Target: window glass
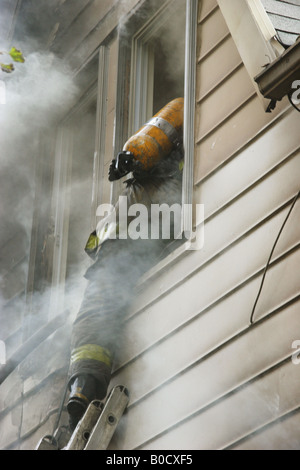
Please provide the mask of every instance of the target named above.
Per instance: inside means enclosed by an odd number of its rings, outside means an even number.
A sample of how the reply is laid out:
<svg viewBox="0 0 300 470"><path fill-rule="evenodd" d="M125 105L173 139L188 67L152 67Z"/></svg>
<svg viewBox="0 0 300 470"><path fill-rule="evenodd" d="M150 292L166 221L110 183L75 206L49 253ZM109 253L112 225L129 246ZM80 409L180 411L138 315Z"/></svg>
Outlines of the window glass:
<svg viewBox="0 0 300 470"><path fill-rule="evenodd" d="M197 27L197 16L198 0L168 0L164 2L152 0L141 2L141 8L127 18L119 31L119 50L117 100L117 107L120 111L116 113L115 156L122 149L128 138L133 135L164 106L173 99L183 96L185 100L184 111L185 121L183 137L184 149L184 166L182 172L182 227L183 231L181 239L170 243L166 251L166 255L194 235L191 227L197 223L192 214L193 192L194 134L195 82ZM116 202L122 189L122 185L117 181L113 183L112 202ZM182 249L187 249L188 243Z"/></svg>
<svg viewBox="0 0 300 470"><path fill-rule="evenodd" d="M78 273L78 266L84 266L86 258L84 247L87 239L91 230L91 222L94 216L91 212L92 202L93 174L93 170L95 146L96 116L97 104L95 91L91 98L74 116L70 124L71 131L70 182L69 188L67 188L69 201L69 218L66 275L67 278Z"/></svg>
<svg viewBox="0 0 300 470"><path fill-rule="evenodd" d="M158 9L156 13L134 34L132 42L131 65L131 102L129 122L129 128L132 135L146 122L169 102L178 97L184 97L185 89L185 48L186 26L186 2L181 0L173 0L166 3ZM185 241L183 237L170 243L164 252L165 256Z"/></svg>
<svg viewBox="0 0 300 470"><path fill-rule="evenodd" d="M174 0L165 4L133 37L131 72L131 113L129 121L131 133L135 131L172 99L184 96L185 43L185 12L186 6L185 1Z"/></svg>
<svg viewBox="0 0 300 470"><path fill-rule="evenodd" d="M172 14L157 32L152 41L154 60L153 100L153 114L157 112L168 102L175 98L184 96L184 75L185 53L185 2L180 2Z"/></svg>
<svg viewBox="0 0 300 470"><path fill-rule="evenodd" d="M56 305L62 308L65 289L75 282L79 286L82 282L82 277L89 264L84 248L94 222L94 217L92 204L94 187L95 152L97 119L98 65L99 67L98 52L77 74L76 83L78 87L76 103L58 126L54 170L52 202L52 214L54 226L54 236L53 253L46 254L52 267L51 312L56 312ZM45 243L46 249L49 244Z"/></svg>

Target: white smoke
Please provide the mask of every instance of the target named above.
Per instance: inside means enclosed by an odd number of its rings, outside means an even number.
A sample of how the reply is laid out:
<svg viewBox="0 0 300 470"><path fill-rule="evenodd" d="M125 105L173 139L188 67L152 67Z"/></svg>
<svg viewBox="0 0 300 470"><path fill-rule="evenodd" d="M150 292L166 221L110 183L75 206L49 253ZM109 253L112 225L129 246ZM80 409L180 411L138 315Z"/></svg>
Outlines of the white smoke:
<svg viewBox="0 0 300 470"><path fill-rule="evenodd" d="M5 82L6 96L6 105L0 105L0 124L1 128L0 141L0 176L1 180L0 187L1 204L0 209L1 226L0 231L0 247L5 249L6 243L17 234L21 234L20 241L27 257L22 261L23 280L25 284L28 273L28 261L33 220L34 198L36 194L36 178L35 171L43 156L40 146L41 137L49 143L49 148L53 148L52 132L75 101L78 91L71 72L63 61L50 53L32 49L38 44L34 41L30 43L30 52L26 54L27 46L21 43L15 45L25 52L25 64L18 64L13 74L0 76ZM36 319L30 317L28 321L20 316L24 328L33 331L47 318L49 305L53 293L47 287L40 292L34 292L31 300L34 310L38 312ZM174 40L167 41L170 32L164 35L164 51L174 75L182 72L182 54L178 59L178 48L174 48ZM65 294L65 305L69 305L72 311L77 310L81 299L81 292L77 291L77 286L71 278L66 287ZM3 289L0 303L6 310L6 319L10 309L6 307L6 275L10 268L8 265L1 274ZM48 204L47 195L39 201L41 207L46 209ZM21 298L11 309L25 309ZM9 321L5 319L5 324L1 331L9 332L10 327ZM127 12L126 0L119 2L120 8ZM0 341L4 338L0 331ZM9 349L14 350L13 343ZM36 364L37 369L42 365ZM71 333L69 328L66 334Z"/></svg>
<svg viewBox="0 0 300 470"><path fill-rule="evenodd" d="M69 107L77 91L70 73L64 64L51 54L41 53L30 53L26 59L25 63L20 65L9 77L3 77L6 91L6 104L0 105L0 121L1 125L0 144L1 153L0 166L1 183L0 190L1 202L1 242L5 241L9 234L4 230L8 219L8 226L21 225L28 235L31 229L30 211L32 212L31 200L26 195L34 196L35 186L35 180L34 173L36 165L36 158L42 158L42 155L38 155L40 134L50 135L51 128L62 115L63 111Z"/></svg>
<svg viewBox="0 0 300 470"><path fill-rule="evenodd" d="M23 295L9 303L11 293L19 293L15 286L20 286L20 292L26 287L28 275L31 235L34 215L35 197L39 195L38 203L41 213L49 204L47 192L39 191L36 185L38 180L36 173L38 166L44 169L47 165L47 158L54 158L54 155L46 155L40 145L41 137L53 148L53 139L55 127L74 102L78 91L71 73L66 64L51 53L30 51L25 57L25 63L16 64L15 69L11 74L2 73L0 78L5 86L5 103L0 104L0 217L0 256L1 260L0 273L0 318L1 322L0 339L6 341L6 336L21 327L25 336L28 328L33 331L41 326L47 319L50 293L47 288L33 294L30 300L31 307L39 313L35 320L30 316L26 319L24 315L26 306ZM20 335L14 344L9 341L8 354L20 346ZM29 49L26 44L17 45L23 52ZM50 172L45 178L51 178Z"/></svg>

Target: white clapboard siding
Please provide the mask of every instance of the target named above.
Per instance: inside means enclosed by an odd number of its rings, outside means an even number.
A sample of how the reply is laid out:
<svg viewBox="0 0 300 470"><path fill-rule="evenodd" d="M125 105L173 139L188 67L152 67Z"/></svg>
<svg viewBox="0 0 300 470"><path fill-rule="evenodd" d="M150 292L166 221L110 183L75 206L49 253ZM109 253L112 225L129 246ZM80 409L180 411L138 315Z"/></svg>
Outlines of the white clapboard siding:
<svg viewBox="0 0 300 470"><path fill-rule="evenodd" d="M66 369L61 370L58 366L55 374L48 377L46 381L40 382L39 386L34 389L33 393L28 394L23 402L23 410L22 419L20 423L20 437L24 438L34 432L34 430L39 428L40 425L46 422L53 415L57 416L59 408L60 407L66 383Z"/></svg>
<svg viewBox="0 0 300 470"><path fill-rule="evenodd" d="M22 378L19 373L17 367L10 375L8 380L4 381L1 385L0 402L0 412L1 414L6 411L12 408L20 399L22 395L23 389L23 385Z"/></svg>
<svg viewBox="0 0 300 470"><path fill-rule="evenodd" d="M228 160L244 146L248 143L260 133L264 127L270 124L270 120L275 120L274 116L266 118L266 114L262 111L261 103L258 97L254 95L241 104L240 108L234 110L219 127L217 125L208 135L199 138L197 141L195 160L195 183L206 177L213 171ZM276 113L279 114L283 106L286 104L284 100L278 107Z"/></svg>
<svg viewBox="0 0 300 470"><path fill-rule="evenodd" d="M243 439L239 442L230 447L230 449L237 450L280 450L300 450L300 407L298 409L287 414L282 419L261 428L255 432L252 436L247 439Z"/></svg>
<svg viewBox="0 0 300 470"><path fill-rule="evenodd" d="M240 56L231 36L227 34L213 54L209 54L198 61L197 86L197 102L199 102L213 90L236 70L242 63ZM215 64L218 63L217 71Z"/></svg>
<svg viewBox="0 0 300 470"><path fill-rule="evenodd" d="M134 387L131 398L136 399L149 391L145 382L150 381L149 388L155 388L159 382L181 371L181 368L186 367L192 362L193 358L199 358L208 354L215 348L246 329L249 325L250 316L262 276L254 276L242 286L235 289L209 305L202 308L200 296L191 300L180 318L176 309L165 314L164 322L160 320L155 326L156 315L152 311L143 317L143 323L130 323L127 327L128 342L122 357L123 366L116 377L128 380L133 378ZM299 247L296 251L292 250L289 255L282 258L271 267L266 278L263 292L255 312L255 321L280 308L300 294L299 279L295 276L288 277L288 273L298 272L300 252ZM141 383L134 384L134 379L142 373L144 364L151 363L147 358L157 356L156 364L160 365L160 370L156 372L155 381L152 376L146 380L147 374ZM178 357L178 362L164 365L161 359L166 357L164 353L169 349L169 344L174 357ZM196 304L191 312L189 304ZM176 318L172 321L172 312Z"/></svg>
<svg viewBox="0 0 300 470"><path fill-rule="evenodd" d="M271 115L265 112L247 74L216 2L211 0L204 0L199 11L197 81L195 177L194 202L205 205L205 246L197 252L187 252L140 287L139 293L125 325L126 347L121 348L112 383L125 382L131 393L129 408L123 423L112 444L112 448L169 449L213 449L255 447L261 433L265 435L265 447L273 446L282 423L296 418L295 411L300 405L298 369L291 361L292 343L296 338L299 323L300 199L295 206L275 250L255 313L255 324L250 327L250 316L270 251L299 187L300 162L299 155L299 115L283 100ZM279 446L289 447L282 435Z"/></svg>
<svg viewBox="0 0 300 470"><path fill-rule="evenodd" d="M22 405L23 404L19 403L14 406L13 411L1 416L0 438L1 444L1 450L5 448L5 447L13 442L15 442L19 440L20 425L22 418Z"/></svg>
<svg viewBox="0 0 300 470"><path fill-rule="evenodd" d="M222 14L219 8L214 8L211 14L205 16L200 23L202 29L198 28L198 45L201 45L198 60L202 59L212 51L216 44L221 43L225 37L229 35L229 31ZM211 28L212 23L214 25L214 29Z"/></svg>
<svg viewBox="0 0 300 470"><path fill-rule="evenodd" d="M81 67L84 59L91 56L99 47L99 45L106 41L111 34L120 24L120 19L133 12L139 3L139 0L128 0L116 3L111 0L95 1L90 2L87 8L74 24L72 30L68 30L68 34L66 44L59 44L60 47L69 58L73 67L77 68Z"/></svg>
<svg viewBox="0 0 300 470"><path fill-rule="evenodd" d="M197 134L198 138L209 134L219 123L223 122L226 117L231 114L232 110L238 107L242 101L248 100L254 93L253 86L248 74L244 67L240 66L225 80L216 87L213 92L199 101L197 119L198 117ZM226 99L230 95L230 100Z"/></svg>
<svg viewBox="0 0 300 470"><path fill-rule="evenodd" d="M248 143L266 126L270 123L270 119L262 110L262 106L259 97L254 95L240 105L241 107L233 110L232 114L228 116L222 124L212 129L210 133L205 136L198 136L197 140L195 160L195 182L199 181L215 170L228 159L243 147L247 143ZM277 107L277 114L279 114L284 104L286 104L283 99L283 103ZM271 120L276 119L272 115Z"/></svg>
<svg viewBox="0 0 300 470"><path fill-rule="evenodd" d="M82 10L81 14L77 16L65 32L63 39L63 41L60 41L60 53L68 55L74 50L83 42L85 38L90 32L109 11L111 8L111 0L101 0L101 3L94 1L87 4L86 8Z"/></svg>
<svg viewBox="0 0 300 470"><path fill-rule="evenodd" d="M32 433L35 428L37 429L51 417L58 409L60 405L64 388L66 386L67 374L69 363L69 336L70 326L65 325L36 347L20 364L1 385L0 402L0 419L1 423L0 432L0 440L2 448L9 444L10 445L18 442L19 437L23 438ZM16 429L19 429L19 436L14 437L10 432L7 436L1 435L3 428L2 423L8 422L13 419ZM14 411L19 409L21 401L23 404L22 412L20 416ZM34 443L36 445L39 439ZM33 448L29 446L28 449Z"/></svg>
<svg viewBox="0 0 300 470"><path fill-rule="evenodd" d="M60 23L58 28L58 32L54 39L54 45L55 43L54 50L57 43L60 38L60 40L66 36L67 36L67 32L70 27L74 22L78 21L78 18L85 9L90 2L90 0L73 0L71 4L67 2L63 2L59 9L59 13Z"/></svg>
<svg viewBox="0 0 300 470"><path fill-rule="evenodd" d="M245 436L270 423L299 407L299 396L297 392L299 387L299 372L289 359L282 366L272 369L268 373L261 376L216 403L182 423L156 439L143 446L143 449L198 449L203 450L222 449ZM201 390L201 383L197 383L196 388ZM285 448L289 447L288 439L285 443ZM268 445L265 440L263 450ZM131 430L128 426L127 433ZM255 450L256 446L250 448Z"/></svg>
<svg viewBox="0 0 300 470"><path fill-rule="evenodd" d="M59 369L63 369L67 371L69 366L70 338L71 324L66 322L63 327L60 328L50 335L47 339L37 346L29 356L25 358L22 364L22 370L24 375L23 380L23 395L34 393L35 388L41 383L47 380L48 376L55 375L59 364ZM34 371L30 364L34 363ZM44 357L48 357L45 364ZM51 354L49 357L49 350L51 350Z"/></svg>
<svg viewBox="0 0 300 470"><path fill-rule="evenodd" d="M203 0L203 1L199 3L198 10L198 22L199 24L204 21L207 17L209 15L213 13L217 8L217 1L215 0Z"/></svg>
<svg viewBox="0 0 300 470"><path fill-rule="evenodd" d="M244 240L228 251L203 267L167 295L159 299L139 314L131 318L128 322L127 329L130 334L127 346L122 355L122 365L178 328L183 324L227 297L235 294L237 289L257 278L251 291L253 296L247 297L248 302L243 304L245 310L249 312L254 301L255 294L258 290L258 284L271 249L265 250L267 245L261 246L261 252L265 252L264 257L256 250L257 236L249 244ZM290 220L274 255L274 260L283 255L282 264L275 267L275 277L281 288L276 290L275 295L269 296L268 283L271 276L271 270L266 279L265 290L260 299L268 302L263 311L277 308L285 299L285 292L289 293L287 299L298 292L298 277L281 276L285 271L292 272L298 267L293 258L298 259L292 247L299 243L299 232L296 228L300 213L300 208L298 204ZM261 264L251 266L250 262L244 263L245 255L240 262L242 269L244 264L249 271L244 276L237 271L237 280L233 280L232 268L229 264L243 254L243 250L247 248L252 249L253 256L263 260ZM253 233L250 238L262 231L261 236L266 233L274 242L275 238L274 221L272 220ZM277 228L281 224L287 212L286 210L277 214ZM291 258L291 271L288 270L289 262L285 255L288 251L292 251ZM261 308L259 303L257 310L258 315ZM226 262L225 278L223 268ZM235 264L236 272L239 265ZM216 284L218 287L218 296L216 290Z"/></svg>
<svg viewBox="0 0 300 470"><path fill-rule="evenodd" d="M126 447L138 446L147 440L175 425L186 417L196 413L210 405L231 392L243 386L248 382L291 356L291 345L295 337L295 330L299 324L299 300L298 302L263 322L259 326L250 329L244 334L238 336L217 350L202 361L197 362L180 374L138 402L133 404L127 418L126 441ZM138 423L139 431L138 436L134 435L133 430L136 422ZM299 406L300 397L298 393L294 398ZM152 374L154 375L158 363L154 363ZM287 388L293 384L287 377ZM269 397L265 389L265 400ZM273 405L271 399L267 407ZM293 363L291 368L298 369ZM165 358L161 358L161 362L164 362ZM151 369L151 360L149 366Z"/></svg>
<svg viewBox="0 0 300 470"><path fill-rule="evenodd" d="M219 212L205 223L204 231L205 241L203 249L189 254L169 271L153 280L150 289L145 290L142 295L136 299L132 315L144 309L147 305L151 305L157 298L165 296L167 292L179 285L183 280L191 275L195 270L199 270L201 266L234 242L245 236L247 232L277 211L283 205L292 199L298 190L299 186L298 178L300 162L298 154L294 154L286 162L253 186L251 190L247 191L224 208L220 207ZM262 248L265 252L265 260L271 248L271 237L269 244ZM280 220L282 223L288 209L284 208ZM282 181L288 181L287 185L282 185ZM280 229L280 221L277 226L277 232ZM281 186L281 193L276 189ZM207 198L208 204L212 201Z"/></svg>
<svg viewBox="0 0 300 470"><path fill-rule="evenodd" d="M209 178L196 185L195 191L195 202L205 204L205 216L208 217L243 192L249 188L258 181L299 150L299 142L297 134L299 127L299 121L293 112L285 114L285 118L280 120L248 146L240 152L223 167L222 171L216 172ZM289 139L282 139L282 134L290 135Z"/></svg>
<svg viewBox="0 0 300 470"><path fill-rule="evenodd" d="M134 360L126 365L118 375L118 381L126 381L131 389L131 402L134 403L186 369L194 362L204 358L212 352L223 345L242 332L248 329L251 310L257 290L257 279L248 283L238 292L233 293L221 302L213 306L207 310L195 316L192 320L181 326L171 334L160 341L153 347L136 356ZM255 317L256 321L272 312L280 310L280 306L300 295L300 288L296 278L290 279L282 274L297 269L300 259L300 248L296 254L292 254L276 265L270 271L261 302L258 307ZM144 334L131 328L130 334L137 337ZM144 326L150 330L150 324ZM274 296L272 303L268 300ZM143 380L136 379L143 376ZM268 334L265 339L269 341Z"/></svg>
<svg viewBox="0 0 300 470"><path fill-rule="evenodd" d="M281 225L288 211L288 207L284 207L278 214L240 240L215 258L203 264L196 272L187 274L186 279L182 279L178 286L169 291L167 295L159 297L150 305L142 311L131 317L128 323L131 341L122 355L122 363L125 363L146 348L152 345L197 314L237 289L241 285L251 279L265 264L270 252L270 248ZM246 223L256 216L255 207L266 209L267 205L259 204L261 197L265 192L260 189L256 194L247 193L248 206L244 204L236 204L236 208L231 215L229 210L221 212L220 216L213 221L216 223L207 223L208 227L213 226L210 236L219 235L214 237L221 247L222 235L229 240L235 226L229 222L240 220ZM300 204L297 203L274 254L274 260L290 250L299 243L299 230L298 223L300 212ZM272 304L283 288L283 295L292 285L297 294L298 284L298 277L294 277L292 283L287 276L281 281L282 272L286 267L287 260L283 260L283 267L281 273L277 274L277 284L280 284L280 289L276 288L276 295L268 295L267 287L264 288L266 293L261 299L267 299L267 308L279 306L280 300L276 305ZM218 231L218 218L225 229ZM234 260L239 260L235 266L236 270L232 272L232 264ZM293 254L291 272L297 269L297 265L293 263ZM255 259L263 260L261 265L256 265ZM264 242L265 237L270 237L268 243ZM192 257L196 263L196 254ZM297 172L293 172L295 175L297 179ZM250 310L250 304L246 307ZM224 282L226 287L222 288ZM255 202L257 196L257 205Z"/></svg>
<svg viewBox="0 0 300 470"><path fill-rule="evenodd" d="M47 415L44 419L40 421L39 425L32 429L27 433L25 438L16 442L11 446L12 450L31 450L36 449L37 445L40 441L42 437L49 435L49 430L53 430L56 426L57 422L57 413L52 412ZM67 425L68 421L66 416L63 412L63 418L60 422L61 425Z"/></svg>

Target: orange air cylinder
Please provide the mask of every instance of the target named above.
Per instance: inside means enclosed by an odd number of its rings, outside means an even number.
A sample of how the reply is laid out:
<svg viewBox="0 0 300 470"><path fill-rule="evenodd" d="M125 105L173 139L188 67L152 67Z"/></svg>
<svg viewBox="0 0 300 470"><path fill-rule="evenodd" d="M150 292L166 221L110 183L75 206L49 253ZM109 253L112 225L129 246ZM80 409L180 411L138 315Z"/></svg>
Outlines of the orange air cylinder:
<svg viewBox="0 0 300 470"><path fill-rule="evenodd" d="M166 105L149 121L135 134L124 145L123 150L131 153L135 159L141 163L144 170L148 170L156 164L160 160L169 154L176 145L182 141L183 124L184 98L178 98L173 100Z"/></svg>

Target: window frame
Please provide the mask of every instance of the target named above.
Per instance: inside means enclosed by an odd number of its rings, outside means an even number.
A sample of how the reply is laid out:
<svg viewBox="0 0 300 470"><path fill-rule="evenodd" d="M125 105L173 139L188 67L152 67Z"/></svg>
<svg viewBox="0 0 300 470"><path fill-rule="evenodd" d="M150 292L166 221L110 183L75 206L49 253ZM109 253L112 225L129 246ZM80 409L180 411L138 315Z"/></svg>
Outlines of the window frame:
<svg viewBox="0 0 300 470"><path fill-rule="evenodd" d="M133 34L131 52L131 67L132 71L131 76L130 87L129 120L128 135L132 135L146 122L152 117L153 113L152 107L153 99L154 60L154 52L149 44L150 41L172 12L175 0L166 0L156 12L137 32ZM146 88L147 93L143 92Z"/></svg>
<svg viewBox="0 0 300 470"><path fill-rule="evenodd" d="M53 173L53 186L51 210L54 221L54 239L55 239L52 262L52 276L49 315L51 319L56 311L62 308L64 301L66 281L68 246L70 196L67 190L71 180L72 146L73 132L69 125L71 118L92 101L96 99L97 105L95 124L95 150L93 158L93 168L90 213L91 217L90 231L93 231L96 223L96 210L103 198L100 181L104 176L104 162L106 122L106 103L108 76L107 62L108 58L108 46L102 44L93 55L83 63L77 73L84 72L85 67L94 59L98 60L97 74L92 82L72 108L57 126L55 157Z"/></svg>
<svg viewBox="0 0 300 470"><path fill-rule="evenodd" d="M190 235L190 239L182 244L168 255L146 274L147 278L164 269L189 250L194 236L193 228L195 224L192 213L193 191L194 141L196 63L197 27L197 20L198 0L186 0L185 64L184 117L184 133L185 163L183 173L183 186L182 201L183 205L182 220L183 231ZM72 149L70 147L71 138L68 134L68 126L64 125L70 117L90 97L85 97L82 103L78 102L58 126L57 143L54 170L53 201L52 205L55 222L55 245L53 257L52 291L50 312L56 312L58 307L63 305L65 290L69 219L66 217L68 204L67 195L63 192L69 177L69 168ZM98 55L98 66L97 89L93 91L97 96L96 137L95 147L91 212L94 216L96 221L96 209L104 201L101 192L101 180L106 177L104 163L106 128L106 109L108 82L108 66L109 42L103 42L92 56ZM119 27L117 40L119 47L118 52L115 121L113 140L114 151L120 151L129 136L129 111L128 92L130 85L130 68L132 47L131 40L124 31ZM111 184L110 203L114 204L121 191L122 184L119 180ZM147 3L146 7L155 15L161 3L154 0L152 8ZM166 5L171 5L174 0L166 0ZM133 21L135 21L135 12L132 12ZM83 70L88 60L79 69Z"/></svg>
<svg viewBox="0 0 300 470"><path fill-rule="evenodd" d="M182 230L189 238L159 262L142 277L140 284L168 268L189 250L190 250L196 233L192 228L196 226L202 226L202 221L196 221L193 213L194 157L195 141L194 137L196 92L196 70L197 58L196 54L197 40L197 30L198 0L186 0L185 53L184 109L184 124L183 141L185 152L185 162L183 172L182 211ZM132 33L128 36L128 24L132 18L129 17L124 25L124 29L120 28L119 33L119 62L118 83L117 87L118 93L117 101L120 111L122 106L122 114L116 116L116 132L115 137L116 149L121 149L130 135L135 132L138 122L146 122L145 110L147 106L146 102L139 94L141 89L140 82L144 75L143 66L144 61L141 56L142 50L132 50L132 40L147 40L147 24L133 23L137 29L130 28ZM134 101L143 103L143 109L137 120L132 117L136 104L128 101L128 90L137 94ZM134 54L138 54L137 65L141 73L140 77L135 77L134 82L130 82L130 71ZM120 192L120 182L113 182L112 203L115 203ZM172 8L173 0L166 0L162 8ZM155 11L153 16L158 15L160 11Z"/></svg>

